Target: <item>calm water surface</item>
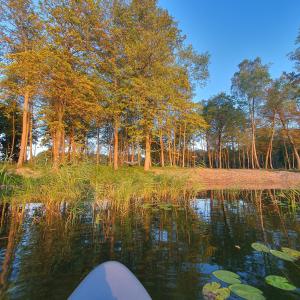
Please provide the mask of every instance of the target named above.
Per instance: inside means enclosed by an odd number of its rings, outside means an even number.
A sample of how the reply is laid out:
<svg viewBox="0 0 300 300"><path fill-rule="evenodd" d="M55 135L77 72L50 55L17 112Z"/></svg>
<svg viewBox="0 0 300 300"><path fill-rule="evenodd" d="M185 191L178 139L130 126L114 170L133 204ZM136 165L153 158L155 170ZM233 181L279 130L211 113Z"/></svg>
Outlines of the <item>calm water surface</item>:
<svg viewBox="0 0 300 300"><path fill-rule="evenodd" d="M129 214L86 204L76 210L66 205L60 207L37 204L27 204L24 210L19 207L1 207L0 248L0 299L66 299L87 273L99 264L108 260L117 260L126 265L140 280L154 299L203 299L201 291L205 283L216 280L211 273L218 269L230 270L239 274L244 282L262 289L267 299L300 299L299 294L281 291L264 284L264 277L270 274L286 276L295 285L300 287L300 262L291 263L254 251L251 247L252 242L261 241L274 248L285 246L300 250L300 210L294 205L290 205L298 196L282 196L279 191L259 191L237 192L208 191L202 193L187 206L175 207L170 210L156 209L136 209ZM230 299L240 299L232 295Z"/></svg>

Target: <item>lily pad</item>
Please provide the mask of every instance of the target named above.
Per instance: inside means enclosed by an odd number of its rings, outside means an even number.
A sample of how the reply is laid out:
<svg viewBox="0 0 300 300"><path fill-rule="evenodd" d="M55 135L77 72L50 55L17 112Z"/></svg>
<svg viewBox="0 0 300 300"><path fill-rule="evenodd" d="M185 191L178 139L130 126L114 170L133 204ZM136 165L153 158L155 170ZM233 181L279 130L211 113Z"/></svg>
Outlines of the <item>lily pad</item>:
<svg viewBox="0 0 300 300"><path fill-rule="evenodd" d="M241 283L240 278L239 280L240 276L238 274L225 270L216 270L218 271L214 271L213 274L215 277L222 281L230 284Z"/></svg>
<svg viewBox="0 0 300 300"><path fill-rule="evenodd" d="M268 284L274 287L284 290L288 291L292 291L297 289L293 284L289 283L288 279L285 278L285 277L273 275L270 275L265 278L267 284Z"/></svg>
<svg viewBox="0 0 300 300"><path fill-rule="evenodd" d="M230 285L229 288L233 293L242 298L249 300L261 300L265 299L265 298L262 291L252 286L244 284L232 284L234 285Z"/></svg>
<svg viewBox="0 0 300 300"><path fill-rule="evenodd" d="M252 242L251 247L257 251L269 253L270 251L269 247L268 247L264 244L257 242L254 243L253 244Z"/></svg>
<svg viewBox="0 0 300 300"><path fill-rule="evenodd" d="M222 286L217 282L210 282L212 283L207 283L203 288L202 292L204 296L205 299L226 300L230 295L230 290L227 288L219 288Z"/></svg>
<svg viewBox="0 0 300 300"><path fill-rule="evenodd" d="M283 247L281 248L282 252L283 252L287 254L297 260L298 259L300 258L300 251L297 251L297 250L285 247Z"/></svg>
<svg viewBox="0 0 300 300"><path fill-rule="evenodd" d="M270 253L275 256L281 259L292 262L296 259L295 258L284 252L276 250L270 250Z"/></svg>

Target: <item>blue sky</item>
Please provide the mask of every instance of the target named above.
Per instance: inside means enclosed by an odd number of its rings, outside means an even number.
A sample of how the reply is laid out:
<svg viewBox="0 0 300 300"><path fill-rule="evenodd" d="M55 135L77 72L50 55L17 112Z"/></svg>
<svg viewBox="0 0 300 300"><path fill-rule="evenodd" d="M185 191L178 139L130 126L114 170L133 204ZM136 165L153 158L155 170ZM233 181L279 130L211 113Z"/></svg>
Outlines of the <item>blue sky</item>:
<svg viewBox="0 0 300 300"><path fill-rule="evenodd" d="M258 56L262 58L263 63L270 64L270 73L273 78L280 76L281 71L293 71L293 63L289 61L287 54L295 49L295 42L300 26L300 0L178 0L159 0L159 5L167 9L174 18L179 23L179 27L187 37L187 42L192 44L197 51L202 52L207 51L212 55L209 68L210 77L205 88L197 88L195 100L207 99L221 91L230 92L232 74L237 71L237 65L245 58L252 59Z"/></svg>

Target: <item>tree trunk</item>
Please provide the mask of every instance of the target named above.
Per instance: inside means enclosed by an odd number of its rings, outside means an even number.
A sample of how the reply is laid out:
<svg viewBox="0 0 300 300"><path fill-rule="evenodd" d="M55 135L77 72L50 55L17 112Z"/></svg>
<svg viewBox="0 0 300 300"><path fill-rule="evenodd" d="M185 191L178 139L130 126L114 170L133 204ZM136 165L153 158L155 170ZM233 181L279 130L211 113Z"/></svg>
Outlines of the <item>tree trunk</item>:
<svg viewBox="0 0 300 300"><path fill-rule="evenodd" d="M150 135L149 131L146 132L145 141L145 155L144 170L147 171L150 169L151 163L151 148L150 139Z"/></svg>
<svg viewBox="0 0 300 300"><path fill-rule="evenodd" d="M28 118L29 100L29 92L30 91L26 90L24 96L23 118L22 125L22 132L20 149L18 161L17 166L17 168L19 168L23 166L24 160L25 151L27 146L26 142L27 128Z"/></svg>
<svg viewBox="0 0 300 300"><path fill-rule="evenodd" d="M221 137L221 133L219 133L218 140L218 168L222 169L220 168L222 168L222 152Z"/></svg>
<svg viewBox="0 0 300 300"><path fill-rule="evenodd" d="M208 141L208 137L207 140L207 152L209 165L209 169L210 168L214 167L212 165L212 160L210 146Z"/></svg>
<svg viewBox="0 0 300 300"><path fill-rule="evenodd" d="M141 152L140 145L138 145L138 155L137 153L138 157L138 166L141 166Z"/></svg>
<svg viewBox="0 0 300 300"><path fill-rule="evenodd" d="M117 116L114 121L114 155L113 164L114 170L117 170L118 168L118 158L119 152L118 154L119 132L119 120Z"/></svg>
<svg viewBox="0 0 300 300"><path fill-rule="evenodd" d="M284 129L287 135L289 141L292 147L293 151L294 154L296 159L297 165L297 169L300 169L300 159L296 145L293 138L290 133L285 121L282 116L283 115L280 115L280 119Z"/></svg>
<svg viewBox="0 0 300 300"><path fill-rule="evenodd" d="M13 160L14 153L15 139L16 134L15 125L15 115L13 111L12 120L12 137L11 146L10 157L9 155L10 160Z"/></svg>
<svg viewBox="0 0 300 300"><path fill-rule="evenodd" d="M170 166L174 165L172 163L173 158L172 160L172 155L171 140L172 137L171 136L171 131L169 132L168 141L168 150L169 160L169 164Z"/></svg>
<svg viewBox="0 0 300 300"><path fill-rule="evenodd" d="M96 163L98 166L99 162L99 158L100 144L99 131L99 127L97 127L97 141L96 156Z"/></svg>
<svg viewBox="0 0 300 300"><path fill-rule="evenodd" d="M29 149L30 149L29 153L30 157L29 155L29 161L32 162L33 158L33 108L31 104L31 110L29 116L29 124L30 122L29 129Z"/></svg>
<svg viewBox="0 0 300 300"><path fill-rule="evenodd" d="M54 129L53 142L53 169L56 170L58 169L60 162L60 156L61 146L62 134L63 124L62 119L63 121L63 115L62 108L60 105L57 110L58 118L58 124L56 128Z"/></svg>
<svg viewBox="0 0 300 300"><path fill-rule="evenodd" d="M135 154L135 150L134 143L132 143L131 146L131 163L134 163Z"/></svg>
<svg viewBox="0 0 300 300"><path fill-rule="evenodd" d="M174 132L173 147L173 165L176 166L176 132L174 127Z"/></svg>
<svg viewBox="0 0 300 300"><path fill-rule="evenodd" d="M161 129L160 132L160 155L161 167L164 167L165 166L164 157L164 149L163 134Z"/></svg>
<svg viewBox="0 0 300 300"><path fill-rule="evenodd" d="M285 139L283 139L284 143L285 155L288 169L291 169L291 165L287 149Z"/></svg>
<svg viewBox="0 0 300 300"><path fill-rule="evenodd" d="M66 129L62 128L61 137L61 162L64 163L65 163L65 130Z"/></svg>
<svg viewBox="0 0 300 300"><path fill-rule="evenodd" d="M256 145L256 135L255 114L255 103L253 98L252 101L252 105L250 105L250 115L252 136L251 145L251 164L253 169L256 168L260 168L260 167L257 156Z"/></svg>
<svg viewBox="0 0 300 300"><path fill-rule="evenodd" d="M185 165L185 152L186 148L185 150L186 146L186 123L185 121L184 126L183 138L183 142L182 157L182 166L184 169Z"/></svg>
<svg viewBox="0 0 300 300"><path fill-rule="evenodd" d="M272 160L273 142L275 131L275 113L272 120L271 136L270 139L266 156L265 161L265 168L268 169L269 165L272 170L273 168Z"/></svg>

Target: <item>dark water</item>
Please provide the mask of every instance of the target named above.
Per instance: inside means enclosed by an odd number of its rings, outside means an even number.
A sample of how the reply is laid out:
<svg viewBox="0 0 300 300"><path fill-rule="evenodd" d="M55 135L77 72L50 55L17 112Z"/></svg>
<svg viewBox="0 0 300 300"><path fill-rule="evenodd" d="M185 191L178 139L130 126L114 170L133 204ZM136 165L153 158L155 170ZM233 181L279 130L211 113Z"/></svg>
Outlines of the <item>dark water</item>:
<svg viewBox="0 0 300 300"><path fill-rule="evenodd" d="M174 207L170 210L135 209L129 214L87 205L76 210L68 205L61 207L37 204L27 204L25 209L11 206L1 210L0 244L1 286L1 299L66 299L86 274L99 264L108 260L117 260L126 265L140 280L154 299L202 299L201 289L205 283L215 280L211 273L218 269L224 269L239 273L244 282L261 289L267 299L300 299L295 293L282 291L265 284L264 277L270 274L286 276L295 286L300 287L300 262L291 263L254 251L251 247L251 242L262 241L274 248L285 246L300 250L300 212L293 202L298 196L294 194L285 196L276 191L226 192L210 192L203 193L187 207ZM230 299L239 299L232 295Z"/></svg>

